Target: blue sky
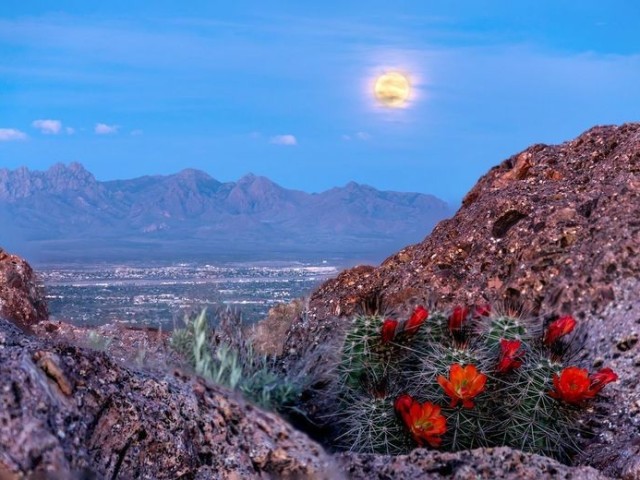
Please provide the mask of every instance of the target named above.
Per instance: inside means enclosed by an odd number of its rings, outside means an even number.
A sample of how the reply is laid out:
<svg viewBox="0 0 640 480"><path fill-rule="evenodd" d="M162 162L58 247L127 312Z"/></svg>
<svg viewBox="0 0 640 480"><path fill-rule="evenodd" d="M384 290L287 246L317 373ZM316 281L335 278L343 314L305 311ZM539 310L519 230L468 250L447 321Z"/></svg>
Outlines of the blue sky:
<svg viewBox="0 0 640 480"><path fill-rule="evenodd" d="M572 138L593 125L640 121L640 2L477 1L265 1L243 2L114 0L109 2L3 0L0 12L0 167L44 169L56 162L80 161L101 180L170 173L189 167L200 168L221 181L235 180L247 172L266 175L285 187L318 192L353 180L383 189L432 193L456 203L488 168L533 143L557 143ZM407 108L391 109L380 106L373 97L371 85L376 76L391 69L407 73L414 92Z"/></svg>

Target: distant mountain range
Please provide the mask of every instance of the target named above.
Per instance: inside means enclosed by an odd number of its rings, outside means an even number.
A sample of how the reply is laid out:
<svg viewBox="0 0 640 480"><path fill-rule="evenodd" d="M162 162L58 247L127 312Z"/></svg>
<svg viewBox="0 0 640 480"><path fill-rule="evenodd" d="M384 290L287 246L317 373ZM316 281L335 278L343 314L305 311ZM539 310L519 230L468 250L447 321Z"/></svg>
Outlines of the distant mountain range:
<svg viewBox="0 0 640 480"><path fill-rule="evenodd" d="M99 181L79 163L57 164L46 171L31 171L24 167L14 170L0 169L0 246L24 254L37 261L132 260L182 260L210 258L284 259L312 256L357 257L378 256L390 253L404 245L422 240L437 222L452 215L452 210L446 203L431 195L382 191L352 182L342 187L312 194L283 188L265 177L248 174L236 182L220 182L201 171L189 169L167 176L146 176L129 180Z"/></svg>

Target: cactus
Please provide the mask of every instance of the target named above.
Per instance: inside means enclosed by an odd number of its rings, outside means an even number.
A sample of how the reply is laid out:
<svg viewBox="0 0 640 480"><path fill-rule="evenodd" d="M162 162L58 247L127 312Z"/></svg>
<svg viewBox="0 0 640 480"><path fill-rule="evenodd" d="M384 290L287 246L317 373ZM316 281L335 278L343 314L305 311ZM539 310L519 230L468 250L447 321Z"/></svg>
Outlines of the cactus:
<svg viewBox="0 0 640 480"><path fill-rule="evenodd" d="M382 343L381 338L381 329L384 321L383 317L375 315L371 316L359 315L354 319L352 329L347 333L344 343L341 362L338 368L339 382L349 388L362 388L372 391L383 390L393 367L391 360L394 354L398 354L398 346L392 343Z"/></svg>
<svg viewBox="0 0 640 480"><path fill-rule="evenodd" d="M485 335L485 341L488 346L493 347L497 347L501 338L512 340L530 340L526 326L522 320L513 316L507 315L498 315L500 316L492 317L488 323Z"/></svg>
<svg viewBox="0 0 640 480"><path fill-rule="evenodd" d="M419 349L424 351L434 345L453 345L453 337L448 326L448 318L444 313L436 311L431 313L427 321L417 333L414 341L413 342L414 348Z"/></svg>
<svg viewBox="0 0 640 480"><path fill-rule="evenodd" d="M552 377L563 369L563 365L540 356L540 352L533 352L529 359L513 376L508 383L504 384L501 392L504 396L503 403L507 408L499 424L494 426L494 441L499 444L510 445L524 451L552 456L565 460L577 449L573 439L578 439L579 429L577 422L578 409L550 397L549 392L553 388Z"/></svg>
<svg viewBox="0 0 640 480"><path fill-rule="evenodd" d="M483 360L478 356L475 350L461 346L446 346L434 343L427 349L419 349L411 350L411 355L402 362L406 366L402 370L403 381L408 385L407 392L423 400L436 401L443 399L442 390L436 380L439 375L447 376L451 364L458 364L465 365L472 364L477 366L483 364Z"/></svg>
<svg viewBox="0 0 640 480"><path fill-rule="evenodd" d="M427 438L430 445L453 451L477 447L508 446L565 460L575 452L581 432L578 420L584 405L617 376L609 368L592 375L578 367L564 368L563 353L572 351L566 336L575 326L575 320L563 317L550 324L544 333L541 324L508 313L490 314L486 307L471 313L468 308L458 307L449 313L436 311L429 314L419 306L409 320L401 324L377 314L357 316L345 338L335 381L340 405L334 424L338 443L353 451L393 454L406 453ZM446 418L447 429L434 428L436 412Z"/></svg>
<svg viewBox="0 0 640 480"><path fill-rule="evenodd" d="M341 433L336 439L338 444L353 452L360 453L400 454L412 449L415 443L407 436L402 424L398 421L391 397L377 398L369 396L355 395L344 402L338 419L341 423Z"/></svg>

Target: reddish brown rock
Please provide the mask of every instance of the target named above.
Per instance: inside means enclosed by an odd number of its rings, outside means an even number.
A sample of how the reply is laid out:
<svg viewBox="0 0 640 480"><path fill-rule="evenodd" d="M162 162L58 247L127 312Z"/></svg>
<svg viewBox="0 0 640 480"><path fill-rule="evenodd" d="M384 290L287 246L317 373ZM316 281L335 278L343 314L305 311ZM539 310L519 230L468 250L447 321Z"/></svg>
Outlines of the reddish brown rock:
<svg viewBox="0 0 640 480"><path fill-rule="evenodd" d="M0 247L0 316L10 320L23 329L28 329L35 324L49 316L46 303L42 290L39 286L33 270L27 262L18 256L9 254Z"/></svg>
<svg viewBox="0 0 640 480"><path fill-rule="evenodd" d="M323 449L274 414L267 413L245 402L235 394L179 372L155 373L131 370L112 361L106 354L25 335L8 322L0 318L0 478L52 478L56 479L91 478L153 479L202 478L238 479L243 478L337 478Z"/></svg>
<svg viewBox="0 0 640 480"><path fill-rule="evenodd" d="M612 300L607 287L617 279L637 275L640 269L640 124L629 124L618 127L595 127L571 142L556 146L536 145L496 166L483 176L463 200L463 205L452 219L441 222L423 242L406 248L384 261L381 266L362 275L356 270L345 272L336 279L327 282L315 292L310 306L319 319L339 312L342 316L352 313L359 302L372 295L381 295L392 306L415 294L435 294L434 298L444 303L489 300L513 300L523 303L533 314L570 312L581 316L599 311ZM498 278L502 283L493 294L487 294L489 282Z"/></svg>
<svg viewBox="0 0 640 480"><path fill-rule="evenodd" d="M545 317L571 313L585 325L590 337L585 355L600 358L618 370L621 379L612 389L613 411L598 410L605 417L595 429L602 435L580 460L604 469L611 475L640 478L637 443L640 433L638 408L632 407L640 398L637 379L640 371L634 364L637 346L622 352L617 348L622 336L618 325L625 325L627 337L640 329L636 319L616 323L615 316L605 315L608 309L625 308L640 300L640 289L624 287L626 280L640 277L640 123L619 126L595 127L574 140L560 145L536 145L506 160L483 176L465 197L459 210L453 218L441 222L423 242L408 247L387 259L378 268L360 267L346 271L324 284L312 295L309 314L289 330L285 345L286 363L292 368L308 367L309 371L321 372L326 357L317 353L321 349L335 349L346 326L344 319L363 306L381 302L401 316L407 313L414 303L423 302L448 307L458 303L490 302L518 307L533 316Z"/></svg>
<svg viewBox="0 0 640 480"><path fill-rule="evenodd" d="M506 447L500 447L451 453L418 449L409 454L393 457L381 455L363 455L343 454L337 458L342 461L349 478L361 480L380 480L385 479L404 480L453 478L459 480L493 479L532 480L571 479L580 480L606 480L608 477L589 467L569 467L543 456L526 454Z"/></svg>
<svg viewBox="0 0 640 480"><path fill-rule="evenodd" d="M299 299L295 299L287 304L279 304L270 309L265 319L247 329L248 334L256 351L261 354L277 356L282 355L283 339L291 325L296 319L300 318L305 307L304 302Z"/></svg>

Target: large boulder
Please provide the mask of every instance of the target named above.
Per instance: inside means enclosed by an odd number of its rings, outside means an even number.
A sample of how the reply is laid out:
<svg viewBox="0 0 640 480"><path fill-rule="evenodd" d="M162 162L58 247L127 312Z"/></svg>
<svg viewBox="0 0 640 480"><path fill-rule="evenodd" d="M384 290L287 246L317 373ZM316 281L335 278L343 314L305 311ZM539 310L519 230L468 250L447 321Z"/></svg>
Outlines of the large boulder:
<svg viewBox="0 0 640 480"><path fill-rule="evenodd" d="M0 247L0 316L9 319L23 329L28 329L35 324L49 316L43 292L30 265L24 260L18 256L9 254Z"/></svg>
<svg viewBox="0 0 640 480"><path fill-rule="evenodd" d="M328 457L319 446L276 415L259 410L232 393L177 371L162 374L131 370L114 362L106 354L27 336L5 320L0 319L0 479L35 478L88 478L149 479L332 478Z"/></svg>
<svg viewBox="0 0 640 480"><path fill-rule="evenodd" d="M532 316L544 318L570 313L579 319L590 335L584 352L598 365L605 364L618 372L621 380L609 390L614 409L600 412L602 417L593 422L597 434L592 444L578 460L595 466L612 475L640 478L640 388L640 349L638 345L640 289L629 282L640 277L640 123L619 126L595 127L574 140L560 145L535 145L501 163L484 175L466 196L454 217L441 222L423 242L406 248L385 260L379 267L360 266L343 272L338 277L323 284L311 297L309 312L289 328L283 351L285 364L294 369L305 368L315 374L324 368L327 351L335 350L348 323L344 320L363 305L383 304L398 315L406 315L414 302L445 307L458 303L492 302L518 308Z"/></svg>

